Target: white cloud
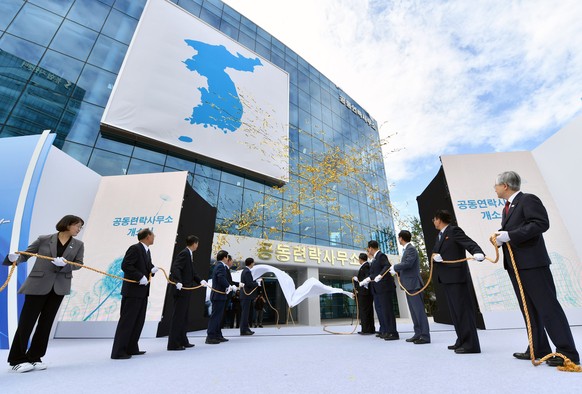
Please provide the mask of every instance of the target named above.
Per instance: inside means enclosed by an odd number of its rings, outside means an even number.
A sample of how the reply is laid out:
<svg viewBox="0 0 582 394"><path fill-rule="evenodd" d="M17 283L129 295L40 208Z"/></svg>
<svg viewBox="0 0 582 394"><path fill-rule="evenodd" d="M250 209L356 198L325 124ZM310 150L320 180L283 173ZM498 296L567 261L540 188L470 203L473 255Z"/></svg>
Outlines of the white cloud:
<svg viewBox="0 0 582 394"><path fill-rule="evenodd" d="M290 47L344 90L377 120L384 136L397 132L388 149L402 149L386 157L386 166L389 183L417 177L426 178L426 171L436 172L441 154L529 149L541 142L582 111L582 2L575 0L559 1L428 1L306 0L284 1L262 0L226 0L229 4ZM427 184L421 184L414 193L419 194ZM397 186L391 198L399 199ZM410 189L401 196L409 199Z"/></svg>

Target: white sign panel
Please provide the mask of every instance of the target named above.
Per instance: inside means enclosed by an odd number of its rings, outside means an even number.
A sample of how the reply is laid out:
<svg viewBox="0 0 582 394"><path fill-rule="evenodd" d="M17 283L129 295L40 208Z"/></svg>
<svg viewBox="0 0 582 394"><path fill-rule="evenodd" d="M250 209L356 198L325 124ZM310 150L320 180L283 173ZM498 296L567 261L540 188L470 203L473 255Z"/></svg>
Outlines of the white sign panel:
<svg viewBox="0 0 582 394"><path fill-rule="evenodd" d="M110 274L122 277L121 263L128 248L138 242L137 233L141 228L152 228L155 235L154 244L150 247L153 264L169 272L173 252L187 176L187 172L136 175L103 177L90 215L86 220L83 239L85 246L84 264L88 266ZM64 299L61 309L61 321L93 322L98 321L118 321L121 303L121 280L85 269L74 271L71 294ZM161 271L152 279L146 320L159 321L161 317L166 287L166 280Z"/></svg>
<svg viewBox="0 0 582 394"><path fill-rule="evenodd" d="M582 307L582 288L580 278L582 274L582 267L558 209L531 153L527 152L512 152L507 153L443 156L441 158L455 214L458 222L465 232L481 246L487 257L494 258L496 249L489 241L489 237L501 227L501 216L505 201L497 198L494 188L495 181L498 174L505 171L516 171L522 178L521 191L534 194L541 199L548 212L551 228L543 235L552 263L551 268L556 286L559 300L569 317L571 325L579 321L582 316L579 312ZM476 294L487 328L495 328L523 326L523 321L515 294L507 273L503 267L503 256L501 250L498 264L470 261L469 265Z"/></svg>
<svg viewBox="0 0 582 394"><path fill-rule="evenodd" d="M102 119L102 123L108 129L162 143L169 148L183 153L187 152L199 157L279 182L287 182L289 177L288 141L289 103L289 78L287 73L175 5L164 0L150 0L144 10Z"/></svg>

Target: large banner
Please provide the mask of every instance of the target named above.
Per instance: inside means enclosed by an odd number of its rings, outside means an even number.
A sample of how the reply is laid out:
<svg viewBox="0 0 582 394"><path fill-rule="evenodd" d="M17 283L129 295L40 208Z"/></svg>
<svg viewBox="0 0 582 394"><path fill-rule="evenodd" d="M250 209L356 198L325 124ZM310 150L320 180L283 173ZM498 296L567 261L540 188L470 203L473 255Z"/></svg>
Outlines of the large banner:
<svg viewBox="0 0 582 394"><path fill-rule="evenodd" d="M175 5L164 0L150 0L144 10L102 119L106 129L163 144L169 149L191 154L281 183L289 180L288 138L289 108L289 78L287 73Z"/></svg>
<svg viewBox="0 0 582 394"><path fill-rule="evenodd" d="M141 228L151 228L155 235L155 242L150 248L154 265L162 267L169 273L186 182L187 172L174 172L137 175L115 176L102 178L85 231L83 239L85 246L85 265L115 275L123 277L121 263L128 247L138 242L137 234ZM82 269L74 273L71 294L63 299L60 321L92 322L97 321L118 321L121 302L121 280L96 273L87 269ZM152 280L146 320L158 322L161 318L166 286L166 281L161 271Z"/></svg>
<svg viewBox="0 0 582 394"><path fill-rule="evenodd" d="M511 170L516 171L522 178L522 192L536 194L542 201L547 209L550 221L550 229L543 235L552 263L551 268L556 286L559 300L568 315L571 324L580 324L582 320L582 266L558 209L531 153L527 152L512 152L507 153L443 156L441 158L457 221L464 231L480 245L488 257L495 257L495 249L488 240L491 234L501 228L501 216L505 201L497 198L494 189L495 178L501 172ZM476 294L487 328L523 326L523 319L520 314L517 300L508 276L503 267L503 257L500 249L500 261L495 265L488 262L478 263L472 260L469 264Z"/></svg>

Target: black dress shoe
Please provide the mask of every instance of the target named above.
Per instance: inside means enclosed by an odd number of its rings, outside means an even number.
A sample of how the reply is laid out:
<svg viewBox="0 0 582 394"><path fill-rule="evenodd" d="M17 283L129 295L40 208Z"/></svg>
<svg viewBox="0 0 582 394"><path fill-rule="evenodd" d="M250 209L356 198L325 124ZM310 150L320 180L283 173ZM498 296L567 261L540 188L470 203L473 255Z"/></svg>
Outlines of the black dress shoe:
<svg viewBox="0 0 582 394"><path fill-rule="evenodd" d="M222 342L228 342L229 340L229 339L222 337L217 339L219 340L217 341Z"/></svg>
<svg viewBox="0 0 582 394"><path fill-rule="evenodd" d="M399 335L397 334L388 334L383 338L388 341L393 340L399 340Z"/></svg>
<svg viewBox="0 0 582 394"><path fill-rule="evenodd" d="M254 332L252 331L244 331L246 332L241 332L240 335L243 336L249 336L254 334Z"/></svg>
<svg viewBox="0 0 582 394"><path fill-rule="evenodd" d="M455 351L456 354L465 354L480 353L480 351L478 351L468 350L462 347L458 347Z"/></svg>
<svg viewBox="0 0 582 394"><path fill-rule="evenodd" d="M363 335L373 335L376 333L374 332L365 332L359 331L358 334Z"/></svg>
<svg viewBox="0 0 582 394"><path fill-rule="evenodd" d="M191 348L195 346L196 345L192 344L189 343L184 345L183 344L184 348Z"/></svg>
<svg viewBox="0 0 582 394"><path fill-rule="evenodd" d="M115 359L119 360L126 359L130 359L132 356L128 354L120 354L122 355L112 356L111 355L111 359Z"/></svg>
<svg viewBox="0 0 582 394"><path fill-rule="evenodd" d="M419 339L421 338L416 337L412 337L407 339L404 341L409 342L414 342Z"/></svg>
<svg viewBox="0 0 582 394"><path fill-rule="evenodd" d="M563 366L564 362L564 359L561 359L563 358L558 356L554 356L546 360L547 365L553 367ZM575 361L571 360L574 364L578 365L580 364L579 361Z"/></svg>
<svg viewBox="0 0 582 394"><path fill-rule="evenodd" d="M531 360L529 352L525 353L515 352L517 353L513 353L513 357L514 357L521 360Z"/></svg>
<svg viewBox="0 0 582 394"><path fill-rule="evenodd" d="M423 338L420 338L416 340L415 339L414 344L429 344L430 342L431 341Z"/></svg>
<svg viewBox="0 0 582 394"><path fill-rule="evenodd" d="M450 350L455 350L459 348L461 346L454 344L456 345L450 345L446 347Z"/></svg>
<svg viewBox="0 0 582 394"><path fill-rule="evenodd" d="M135 353L130 353L131 357L132 356L142 355L146 353L146 351L139 351Z"/></svg>
<svg viewBox="0 0 582 394"><path fill-rule="evenodd" d="M181 351L185 350L185 347L183 346L180 346L176 347L168 347L167 350L170 351Z"/></svg>
<svg viewBox="0 0 582 394"><path fill-rule="evenodd" d="M223 341L218 340L220 339L212 338L206 338L205 343L208 344L219 344Z"/></svg>

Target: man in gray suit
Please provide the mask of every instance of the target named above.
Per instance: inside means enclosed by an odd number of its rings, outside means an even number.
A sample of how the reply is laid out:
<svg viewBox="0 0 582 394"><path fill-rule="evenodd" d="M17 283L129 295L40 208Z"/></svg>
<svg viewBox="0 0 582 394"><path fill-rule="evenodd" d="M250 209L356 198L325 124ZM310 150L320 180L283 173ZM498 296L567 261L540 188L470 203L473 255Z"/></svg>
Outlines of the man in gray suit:
<svg viewBox="0 0 582 394"><path fill-rule="evenodd" d="M411 293L415 293L424 286L420 273L420 262L418 252L414 246L410 243L411 239L411 233L406 230L402 230L398 235L398 241L403 247L403 252L401 258L401 262L392 266L390 270L392 274L397 273L399 274L401 284ZM414 336L405 340L416 344L426 344L430 343L430 333L428 320L425 311L422 292L414 296L407 295L408 304L413 323L414 331Z"/></svg>

